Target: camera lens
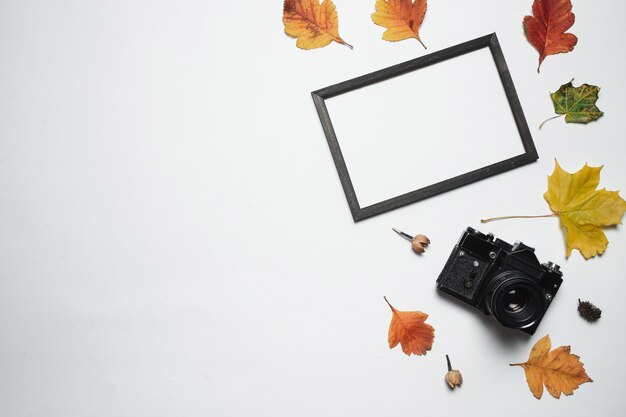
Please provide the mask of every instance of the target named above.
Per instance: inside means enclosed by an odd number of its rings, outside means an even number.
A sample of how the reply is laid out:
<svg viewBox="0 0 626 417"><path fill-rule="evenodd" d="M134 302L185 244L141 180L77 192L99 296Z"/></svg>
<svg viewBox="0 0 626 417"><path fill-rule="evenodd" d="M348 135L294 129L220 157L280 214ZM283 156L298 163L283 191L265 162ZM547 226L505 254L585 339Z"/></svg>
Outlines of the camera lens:
<svg viewBox="0 0 626 417"><path fill-rule="evenodd" d="M505 326L512 328L521 329L533 326L537 321L541 319L545 311L544 301L541 289L534 280L519 271L505 271L495 276L488 286L485 300L487 308L498 321Z"/></svg>
<svg viewBox="0 0 626 417"><path fill-rule="evenodd" d="M509 313L518 313L522 311L527 305L528 301L528 292L521 288L519 289L514 289L510 291L504 295L503 301L505 305L505 310Z"/></svg>

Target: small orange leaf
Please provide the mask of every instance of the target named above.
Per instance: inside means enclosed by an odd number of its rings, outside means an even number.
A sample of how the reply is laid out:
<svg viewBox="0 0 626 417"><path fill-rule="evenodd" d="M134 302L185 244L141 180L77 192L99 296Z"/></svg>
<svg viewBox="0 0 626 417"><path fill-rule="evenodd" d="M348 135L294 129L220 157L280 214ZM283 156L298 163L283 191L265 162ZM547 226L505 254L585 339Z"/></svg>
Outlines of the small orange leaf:
<svg viewBox="0 0 626 417"><path fill-rule="evenodd" d="M330 0L324 0L320 5L319 0L284 0L283 19L286 34L297 39L296 47L307 50L324 47L334 41L347 46L352 49L352 46L345 42L340 36L338 30L338 19L334 3Z"/></svg>
<svg viewBox="0 0 626 417"><path fill-rule="evenodd" d="M579 356L570 353L570 346L562 346L550 351L551 343L549 336L547 334L535 344L530 353L528 361L524 363L512 364L510 366L520 366L524 368L528 385L534 396L539 399L542 397L544 384L550 394L554 397L558 399L562 393L566 395L572 395L574 390L582 384L586 382L593 382L591 378L587 375Z"/></svg>
<svg viewBox="0 0 626 417"><path fill-rule="evenodd" d="M392 349L400 343L404 353L410 356L412 354L419 355L423 355L432 348L434 337L434 328L425 322L428 315L419 311L398 311L391 305L386 298L384 298L392 311L392 317L389 328L388 339L390 349Z"/></svg>
<svg viewBox="0 0 626 417"><path fill-rule="evenodd" d="M525 34L528 40L539 53L539 63L537 73L543 61L547 56L559 53L566 53L572 51L577 43L577 37L570 33L564 33L575 23L575 15L571 12L572 8L571 0L534 0L532 8L533 12L533 16L525 16L523 22Z"/></svg>
<svg viewBox="0 0 626 417"><path fill-rule="evenodd" d="M371 16L374 23L387 29L383 34L383 39L389 41L398 41L410 38L416 38L426 50L426 47L420 38L419 31L427 10L427 0L377 0L375 5L376 11Z"/></svg>

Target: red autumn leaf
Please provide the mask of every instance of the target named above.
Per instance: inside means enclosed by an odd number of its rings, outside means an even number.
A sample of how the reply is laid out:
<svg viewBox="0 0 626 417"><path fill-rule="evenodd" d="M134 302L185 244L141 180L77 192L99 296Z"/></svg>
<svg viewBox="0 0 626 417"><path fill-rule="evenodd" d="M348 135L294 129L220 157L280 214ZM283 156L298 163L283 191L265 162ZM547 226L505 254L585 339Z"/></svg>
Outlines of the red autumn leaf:
<svg viewBox="0 0 626 417"><path fill-rule="evenodd" d="M532 8L533 16L525 16L523 23L525 34L528 40L539 53L539 65L536 72L538 72L542 62L549 55L560 53L566 53L572 51L578 40L576 36L570 33L564 33L575 23L575 15L571 12L572 8L571 0L534 0Z"/></svg>
<svg viewBox="0 0 626 417"><path fill-rule="evenodd" d="M389 328L388 335L389 348L392 349L400 343L404 353L410 356L411 354L420 355L424 355L427 351L431 349L434 339L434 327L424 322L429 316L421 311L398 311L391 305L385 297L385 300L392 311L392 317Z"/></svg>

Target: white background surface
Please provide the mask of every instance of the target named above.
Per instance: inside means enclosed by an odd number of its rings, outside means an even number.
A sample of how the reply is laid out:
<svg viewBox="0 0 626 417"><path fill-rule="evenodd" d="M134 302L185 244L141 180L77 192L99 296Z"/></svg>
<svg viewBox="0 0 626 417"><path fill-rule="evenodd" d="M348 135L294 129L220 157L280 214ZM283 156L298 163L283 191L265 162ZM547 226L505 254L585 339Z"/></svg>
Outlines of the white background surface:
<svg viewBox="0 0 626 417"><path fill-rule="evenodd" d="M608 230L609 247L604 256L585 262L577 252L568 261L557 219L519 220L480 225L478 219L493 215L548 213L543 196L555 156L569 172L589 164L605 164L600 185L619 190L626 180L622 115L625 3L616 1L573 1L579 42L573 53L546 58L540 75L536 74L537 53L525 40L520 21L531 9L531 1L432 1L420 34L430 52L492 32L497 32L541 158L536 163L357 224L353 224L309 91L425 54L418 42L388 43L380 40L383 29L370 22L374 2L337 0L341 36L356 47L352 51L340 44L305 53L283 34L281 2L147 1L0 1L0 416L298 416L621 415L624 411L622 348L626 340L624 230L620 227ZM436 293L434 282L461 231L468 225L534 246L540 259L560 263L566 279L534 338L503 330L493 321ZM549 332L555 346L570 344L594 380L569 397L533 399L521 370L507 365L525 360L534 342ZM599 105L606 117L584 127L554 120L538 131L539 123L554 113L547 93L572 79L601 86ZM424 357L408 357L386 345L390 313L383 294L399 309L421 309L436 328L435 347ZM390 231L392 226L431 237L432 244L424 257L413 255L408 244ZM576 315L576 298L590 298L604 309L603 319L591 326ZM464 387L451 393L443 384L446 352L464 375ZM419 172L420 156L404 156Z"/></svg>

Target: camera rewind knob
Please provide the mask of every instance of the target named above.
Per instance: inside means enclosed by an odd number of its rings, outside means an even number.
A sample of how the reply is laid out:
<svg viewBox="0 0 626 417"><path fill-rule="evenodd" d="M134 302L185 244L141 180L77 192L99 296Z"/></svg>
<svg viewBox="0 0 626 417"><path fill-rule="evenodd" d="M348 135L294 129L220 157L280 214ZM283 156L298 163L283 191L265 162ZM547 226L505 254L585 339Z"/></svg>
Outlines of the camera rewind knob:
<svg viewBox="0 0 626 417"><path fill-rule="evenodd" d="M552 271L557 272L560 270L560 266L550 261L549 260L546 264L547 268Z"/></svg>

